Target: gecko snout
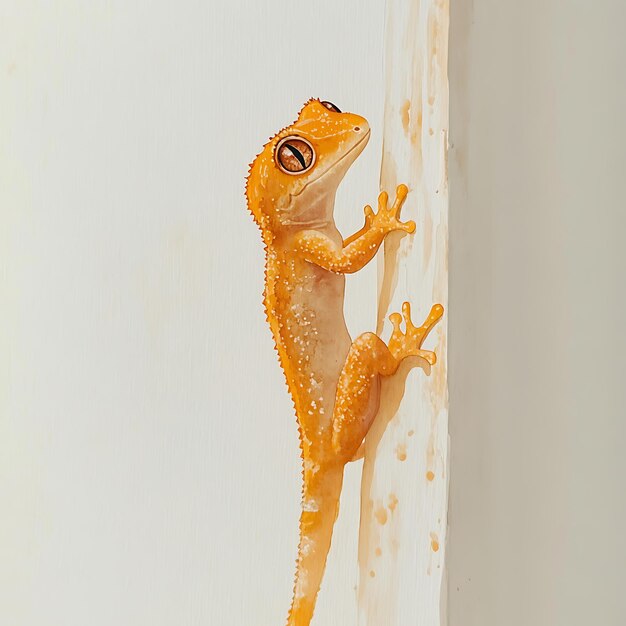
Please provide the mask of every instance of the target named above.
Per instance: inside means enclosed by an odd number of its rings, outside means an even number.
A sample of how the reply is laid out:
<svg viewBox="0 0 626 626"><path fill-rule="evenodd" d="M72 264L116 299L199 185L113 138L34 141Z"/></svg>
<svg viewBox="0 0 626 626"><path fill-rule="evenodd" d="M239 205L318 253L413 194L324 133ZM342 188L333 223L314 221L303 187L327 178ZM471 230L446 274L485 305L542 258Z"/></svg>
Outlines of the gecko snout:
<svg viewBox="0 0 626 626"><path fill-rule="evenodd" d="M350 116L349 122L351 123L352 127L352 132L361 135L367 135L370 130L369 125L366 119L360 116L353 114L349 114Z"/></svg>
<svg viewBox="0 0 626 626"><path fill-rule="evenodd" d="M365 123L358 123L352 127L352 132L359 136L358 139L359 141L365 138L366 134L368 136L370 131L369 126L366 121Z"/></svg>

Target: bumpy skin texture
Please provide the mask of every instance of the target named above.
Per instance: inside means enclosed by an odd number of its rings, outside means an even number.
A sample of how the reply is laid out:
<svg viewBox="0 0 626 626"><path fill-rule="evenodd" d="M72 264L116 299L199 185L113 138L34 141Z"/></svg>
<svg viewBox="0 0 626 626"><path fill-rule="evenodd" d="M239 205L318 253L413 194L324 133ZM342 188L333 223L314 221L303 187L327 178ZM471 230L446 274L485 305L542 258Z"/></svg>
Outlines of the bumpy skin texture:
<svg viewBox="0 0 626 626"><path fill-rule="evenodd" d="M399 212L409 190L403 184L397 187L395 202L390 206L385 191L379 195L377 212L366 206L364 227L345 241L335 226L333 216L335 192L345 173L366 145L370 134L368 122L358 115L338 112L317 100L307 101L295 122L272 138L252 163L246 189L248 206L261 231L266 253L265 310L298 419L303 465L303 487L300 539L293 599L287 626L308 626L311 622L338 511L344 466L356 456L378 410L381 376L392 376L403 359L414 355L433 366L436 354L420 347L443 313L442 305L435 305L421 327L412 325L409 304L405 302L402 313L389 316L394 329L388 345L373 333L365 333L352 342L343 317L345 274L356 272L372 259L387 234L395 230L414 233L415 223L399 221ZM290 152L290 164L303 171L283 171L277 149L293 139L308 143L314 154L299 154L297 162ZM405 330L400 329L404 317Z"/></svg>

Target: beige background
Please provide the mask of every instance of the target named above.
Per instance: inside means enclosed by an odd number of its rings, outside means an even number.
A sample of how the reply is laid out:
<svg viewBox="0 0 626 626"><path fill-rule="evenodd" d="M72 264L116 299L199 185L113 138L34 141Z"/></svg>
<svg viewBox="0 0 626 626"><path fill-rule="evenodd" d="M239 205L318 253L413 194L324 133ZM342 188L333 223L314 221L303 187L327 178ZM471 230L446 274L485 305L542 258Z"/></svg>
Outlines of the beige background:
<svg viewBox="0 0 626 626"><path fill-rule="evenodd" d="M453 1L450 40L451 119L450 348L451 483L449 552L449 626L621 626L626 623L625 565L626 396L624 374L626 299L624 292L626 209L624 183L626 156L625 3L620 1Z"/></svg>

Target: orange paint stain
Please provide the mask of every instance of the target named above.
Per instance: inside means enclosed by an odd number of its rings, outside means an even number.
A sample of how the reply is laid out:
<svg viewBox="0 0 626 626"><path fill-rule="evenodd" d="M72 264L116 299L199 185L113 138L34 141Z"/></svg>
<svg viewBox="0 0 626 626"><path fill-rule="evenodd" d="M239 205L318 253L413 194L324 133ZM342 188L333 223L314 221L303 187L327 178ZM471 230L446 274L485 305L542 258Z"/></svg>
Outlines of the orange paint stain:
<svg viewBox="0 0 626 626"><path fill-rule="evenodd" d="M404 102L400 108L400 112L402 124L403 129L405 134L408 134L409 130L410 120L410 110L411 102L407 98Z"/></svg>
<svg viewBox="0 0 626 626"><path fill-rule="evenodd" d="M405 444L400 444L396 449L396 455L399 461L405 461L407 457L407 453Z"/></svg>
<svg viewBox="0 0 626 626"><path fill-rule="evenodd" d="M428 470L426 474L426 477L428 481L433 481L435 477L435 475L432 471Z"/></svg>
<svg viewBox="0 0 626 626"><path fill-rule="evenodd" d="M434 432L431 431L428 441L427 445L426 456L426 462L427 466L434 466L435 449L434 444Z"/></svg>
<svg viewBox="0 0 626 626"><path fill-rule="evenodd" d="M423 117L421 107L416 116L416 122L413 127L410 136L410 140L411 142L421 154L422 148L422 131Z"/></svg>
<svg viewBox="0 0 626 626"><path fill-rule="evenodd" d="M382 551L380 547L377 547L375 551L375 555L378 557L380 557L382 555Z"/></svg>
<svg viewBox="0 0 626 626"><path fill-rule="evenodd" d="M436 533L431 533L430 538L431 536L431 548L433 552L438 552L440 547L438 540L438 537Z"/></svg>
<svg viewBox="0 0 626 626"><path fill-rule="evenodd" d="M387 523L388 515L386 509L383 507L379 507L375 513L376 520L377 520L379 524L383 525Z"/></svg>
<svg viewBox="0 0 626 626"><path fill-rule="evenodd" d="M398 500L397 496L393 493L392 492L389 496L389 502L388 506L391 511L393 512L396 508L399 501Z"/></svg>

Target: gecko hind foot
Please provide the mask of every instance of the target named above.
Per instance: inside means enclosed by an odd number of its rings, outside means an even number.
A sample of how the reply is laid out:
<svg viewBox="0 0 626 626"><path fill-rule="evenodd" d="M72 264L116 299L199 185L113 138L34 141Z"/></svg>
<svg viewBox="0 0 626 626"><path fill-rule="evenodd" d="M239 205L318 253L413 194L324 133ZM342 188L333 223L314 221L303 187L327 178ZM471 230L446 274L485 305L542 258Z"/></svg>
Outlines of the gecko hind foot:
<svg viewBox="0 0 626 626"><path fill-rule="evenodd" d="M417 356L427 361L432 367L436 362L436 355L433 351L422 350L421 347L431 331L444 314L444 307L440 304L434 304L428 316L421 326L416 327L411 320L410 302L404 302L402 306L402 313L393 313L388 317L393 327L392 335L388 343L389 350L398 361L411 356ZM405 323L405 333L400 329L403 319Z"/></svg>

